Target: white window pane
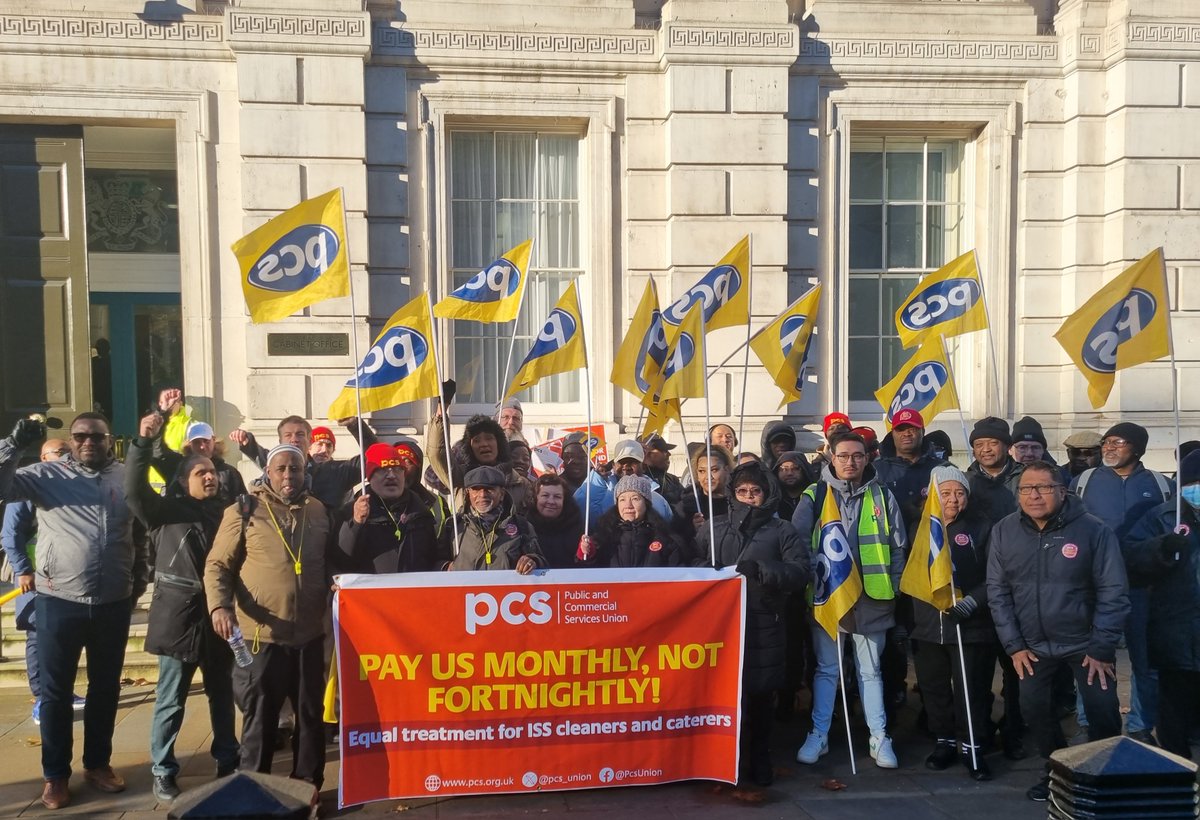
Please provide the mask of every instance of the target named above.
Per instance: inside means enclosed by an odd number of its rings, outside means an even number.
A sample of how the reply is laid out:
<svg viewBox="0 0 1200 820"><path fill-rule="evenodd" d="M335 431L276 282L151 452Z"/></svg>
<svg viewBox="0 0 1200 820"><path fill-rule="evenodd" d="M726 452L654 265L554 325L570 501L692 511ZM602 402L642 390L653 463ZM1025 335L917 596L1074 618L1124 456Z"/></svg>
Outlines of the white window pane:
<svg viewBox="0 0 1200 820"><path fill-rule="evenodd" d="M883 317L879 308L879 279L875 276L863 277L857 276L851 278L849 284L849 327L851 336L870 336L875 337L880 334Z"/></svg>
<svg viewBox="0 0 1200 820"><path fill-rule="evenodd" d="M850 205L849 258L851 270L880 270L883 266L883 205Z"/></svg>
<svg viewBox="0 0 1200 820"><path fill-rule="evenodd" d="M476 199L491 200L494 196L493 135L489 133L469 132L456 132L451 135L450 156L451 178L451 199Z"/></svg>
<svg viewBox="0 0 1200 820"><path fill-rule="evenodd" d="M533 212L534 204L530 202L498 202L496 206L496 231L498 246L497 254L503 253L515 246L533 237Z"/></svg>
<svg viewBox="0 0 1200 820"><path fill-rule="evenodd" d="M895 335L894 319L895 312L906 299L915 287L919 280L917 276L907 277L900 277L886 276L881 281L882 298L881 313L884 318L883 331L888 335Z"/></svg>
<svg viewBox="0 0 1200 820"><path fill-rule="evenodd" d="M927 267L937 269L966 251L962 244L964 206L958 205L932 205L927 208L928 220L926 229L928 254Z"/></svg>
<svg viewBox="0 0 1200 820"><path fill-rule="evenodd" d="M872 401L874 392L882 383L877 380L879 371L879 338L850 338L848 345L848 355L851 366L847 368L849 397L851 401Z"/></svg>
<svg viewBox="0 0 1200 820"><path fill-rule="evenodd" d="M578 138L559 135L542 135L539 146L539 177L541 189L540 194L543 199L548 200L565 199L572 200L578 199Z"/></svg>
<svg viewBox="0 0 1200 820"><path fill-rule="evenodd" d="M886 195L889 200L921 201L923 195L922 180L922 166L923 160L921 152L893 152L889 150L886 156L886 164L887 180Z"/></svg>
<svg viewBox="0 0 1200 820"><path fill-rule="evenodd" d="M579 207L577 203L565 202L561 203L546 203L541 208L539 236L542 242L538 252L539 264L552 268L574 268L578 266L578 246L577 239L579 235L578 214Z"/></svg>
<svg viewBox="0 0 1200 820"><path fill-rule="evenodd" d="M456 229L452 232L450 264L453 268L479 270L494 259L494 227L492 223L492 204L471 201L451 203L451 216Z"/></svg>
<svg viewBox="0 0 1200 820"><path fill-rule="evenodd" d="M887 210L887 251L886 264L887 268L914 268L922 266L922 205L888 205Z"/></svg>
<svg viewBox="0 0 1200 820"><path fill-rule="evenodd" d="M850 198L856 200L868 199L873 200L881 200L883 195L882 185L883 177L882 173L883 157L882 153L856 151L851 153L850 168Z"/></svg>
<svg viewBox="0 0 1200 820"><path fill-rule="evenodd" d="M535 169L534 159L536 147L534 133L505 133L496 134L496 195L498 199L515 199L530 200L534 199Z"/></svg>

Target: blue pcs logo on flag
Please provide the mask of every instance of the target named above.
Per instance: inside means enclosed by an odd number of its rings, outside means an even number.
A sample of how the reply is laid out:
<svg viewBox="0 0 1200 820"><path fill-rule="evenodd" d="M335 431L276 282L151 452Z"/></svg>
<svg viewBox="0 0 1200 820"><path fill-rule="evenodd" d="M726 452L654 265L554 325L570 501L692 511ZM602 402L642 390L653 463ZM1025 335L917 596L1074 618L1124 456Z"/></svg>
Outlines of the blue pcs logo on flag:
<svg viewBox="0 0 1200 820"><path fill-rule="evenodd" d="M780 343L784 357L790 355L795 342L807 322L808 317L803 315L794 315L785 318L781 325L780 332Z"/></svg>
<svg viewBox="0 0 1200 820"><path fill-rule="evenodd" d="M555 308L549 315L535 342L526 358L526 362L551 354L565 347L574 336L578 328L575 318L568 312L560 308Z"/></svg>
<svg viewBox="0 0 1200 820"><path fill-rule="evenodd" d="M966 315L983 297L978 281L970 278L951 278L933 282L912 296L899 315L900 323L906 328L913 331L921 331L935 324L952 321Z"/></svg>
<svg viewBox="0 0 1200 820"><path fill-rule="evenodd" d="M521 283L522 274L520 269L506 259L502 258L495 261L487 268L482 270L463 285L454 291L453 296L463 300L482 303L495 302L517 293Z"/></svg>
<svg viewBox="0 0 1200 820"><path fill-rule="evenodd" d="M695 341L690 334L685 332L680 334L673 353L664 363L662 372L664 381L685 369L693 360L697 351L697 347Z"/></svg>
<svg viewBox="0 0 1200 820"><path fill-rule="evenodd" d="M855 567L843 524L839 519L825 523L820 529L820 548L814 555L814 574L813 601L814 605L821 605L829 602L830 594L848 580Z"/></svg>
<svg viewBox="0 0 1200 820"><path fill-rule="evenodd" d="M661 319L661 314L656 313L649 329L645 335L638 353L635 366L635 378L640 391L645 394L652 386L645 376L647 368L654 374L663 374L666 360L669 351L665 331L665 327Z"/></svg>
<svg viewBox="0 0 1200 820"><path fill-rule="evenodd" d="M920 412L930 405L949 381L949 372L941 362L929 361L913 369L901 384L888 410L887 420L889 424L894 416L902 410L911 409Z"/></svg>
<svg viewBox="0 0 1200 820"><path fill-rule="evenodd" d="M387 386L403 380L418 370L429 357L430 347L426 338L414 329L400 325L390 328L373 344L357 371L360 389L375 388ZM352 378L346 383L347 387L354 387L356 381Z"/></svg>
<svg viewBox="0 0 1200 820"><path fill-rule="evenodd" d="M278 239L255 261L248 277L249 283L255 287L274 292L289 292L299 290L315 282L330 266L340 250L337 232L328 226L317 224L306 224L293 229Z"/></svg>
<svg viewBox="0 0 1200 820"><path fill-rule="evenodd" d="M743 284L741 274L733 265L720 265L712 269L676 301L663 311L663 319L666 323L677 326L681 324L691 307L699 301L703 306L703 319L705 326L709 325L716 313L737 295Z"/></svg>
<svg viewBox="0 0 1200 820"><path fill-rule="evenodd" d="M1157 308L1157 301L1151 293L1141 288L1133 288L1126 297L1114 305L1097 320L1085 337L1081 350L1082 359L1085 365L1093 370L1103 373L1115 373L1117 362L1117 351L1120 345L1129 341L1153 322Z"/></svg>

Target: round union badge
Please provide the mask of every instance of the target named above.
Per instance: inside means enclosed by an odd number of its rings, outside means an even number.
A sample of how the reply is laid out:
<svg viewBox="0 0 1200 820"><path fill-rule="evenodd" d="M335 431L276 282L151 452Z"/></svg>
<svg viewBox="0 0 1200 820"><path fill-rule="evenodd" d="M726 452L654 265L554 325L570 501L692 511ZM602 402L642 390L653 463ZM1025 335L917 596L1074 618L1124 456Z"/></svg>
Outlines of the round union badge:
<svg viewBox="0 0 1200 820"><path fill-rule="evenodd" d="M658 552L662 550L663 546L660 541L655 540L651 542L648 546L649 551L654 552Z"/></svg>
<svg viewBox="0 0 1200 820"><path fill-rule="evenodd" d="M514 536L518 534L518 528L515 524L511 523L505 527L506 534L510 536Z"/></svg>
<svg viewBox="0 0 1200 820"><path fill-rule="evenodd" d="M1074 559L1078 554L1078 547L1072 543L1067 543L1062 548L1061 552L1064 557L1070 559Z"/></svg>
<svg viewBox="0 0 1200 820"><path fill-rule="evenodd" d="M967 546L970 542L970 537L965 533L961 533L955 536L955 543L961 546Z"/></svg>

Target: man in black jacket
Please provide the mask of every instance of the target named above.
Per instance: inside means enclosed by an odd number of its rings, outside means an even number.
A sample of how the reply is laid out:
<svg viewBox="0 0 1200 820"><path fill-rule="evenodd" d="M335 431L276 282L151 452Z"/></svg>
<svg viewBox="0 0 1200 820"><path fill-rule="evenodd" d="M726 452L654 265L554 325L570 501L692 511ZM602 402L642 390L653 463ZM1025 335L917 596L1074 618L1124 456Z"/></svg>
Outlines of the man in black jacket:
<svg viewBox="0 0 1200 820"><path fill-rule="evenodd" d="M1116 535L1096 517L1087 513L1079 499L1068 495L1057 466L1046 462L1026 463L1016 488L1020 512L1008 516L993 528L988 564L988 598L999 638L1020 676L1021 709L1044 758L1067 744L1050 706L1055 669L1065 665L1073 671L1090 721L1089 740L1097 740L1121 734L1121 721L1115 682L1115 653L1130 606L1126 573ZM1048 776L1026 792L1031 800L1048 800Z"/></svg>
<svg viewBox="0 0 1200 820"><path fill-rule="evenodd" d="M218 777L234 772L240 756L235 732L232 684L232 654L226 642L217 636L209 621L203 583L205 561L226 505L219 497L218 474L212 459L196 453L184 457L174 478L170 478L162 496L155 494L147 479L153 444L163 423L160 414L150 414L141 420L138 436L130 447L126 460L125 489L129 507L148 528L155 547L155 582L145 646L146 651L159 656L159 673L151 730L153 790L157 799L168 803L181 793L176 780L181 766L173 751L184 720L185 703L196 669L201 669L211 718L213 738L210 750L216 762Z"/></svg>

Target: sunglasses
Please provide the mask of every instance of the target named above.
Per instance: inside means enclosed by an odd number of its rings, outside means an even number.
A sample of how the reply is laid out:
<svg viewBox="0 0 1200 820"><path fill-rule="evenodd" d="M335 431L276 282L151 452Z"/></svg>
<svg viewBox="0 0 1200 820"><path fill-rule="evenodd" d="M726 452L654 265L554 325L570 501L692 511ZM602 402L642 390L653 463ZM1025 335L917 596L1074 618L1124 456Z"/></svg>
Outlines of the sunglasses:
<svg viewBox="0 0 1200 820"><path fill-rule="evenodd" d="M110 434L106 433L88 433L74 432L70 434L75 443L82 444L90 440L94 443L101 443L107 440Z"/></svg>

